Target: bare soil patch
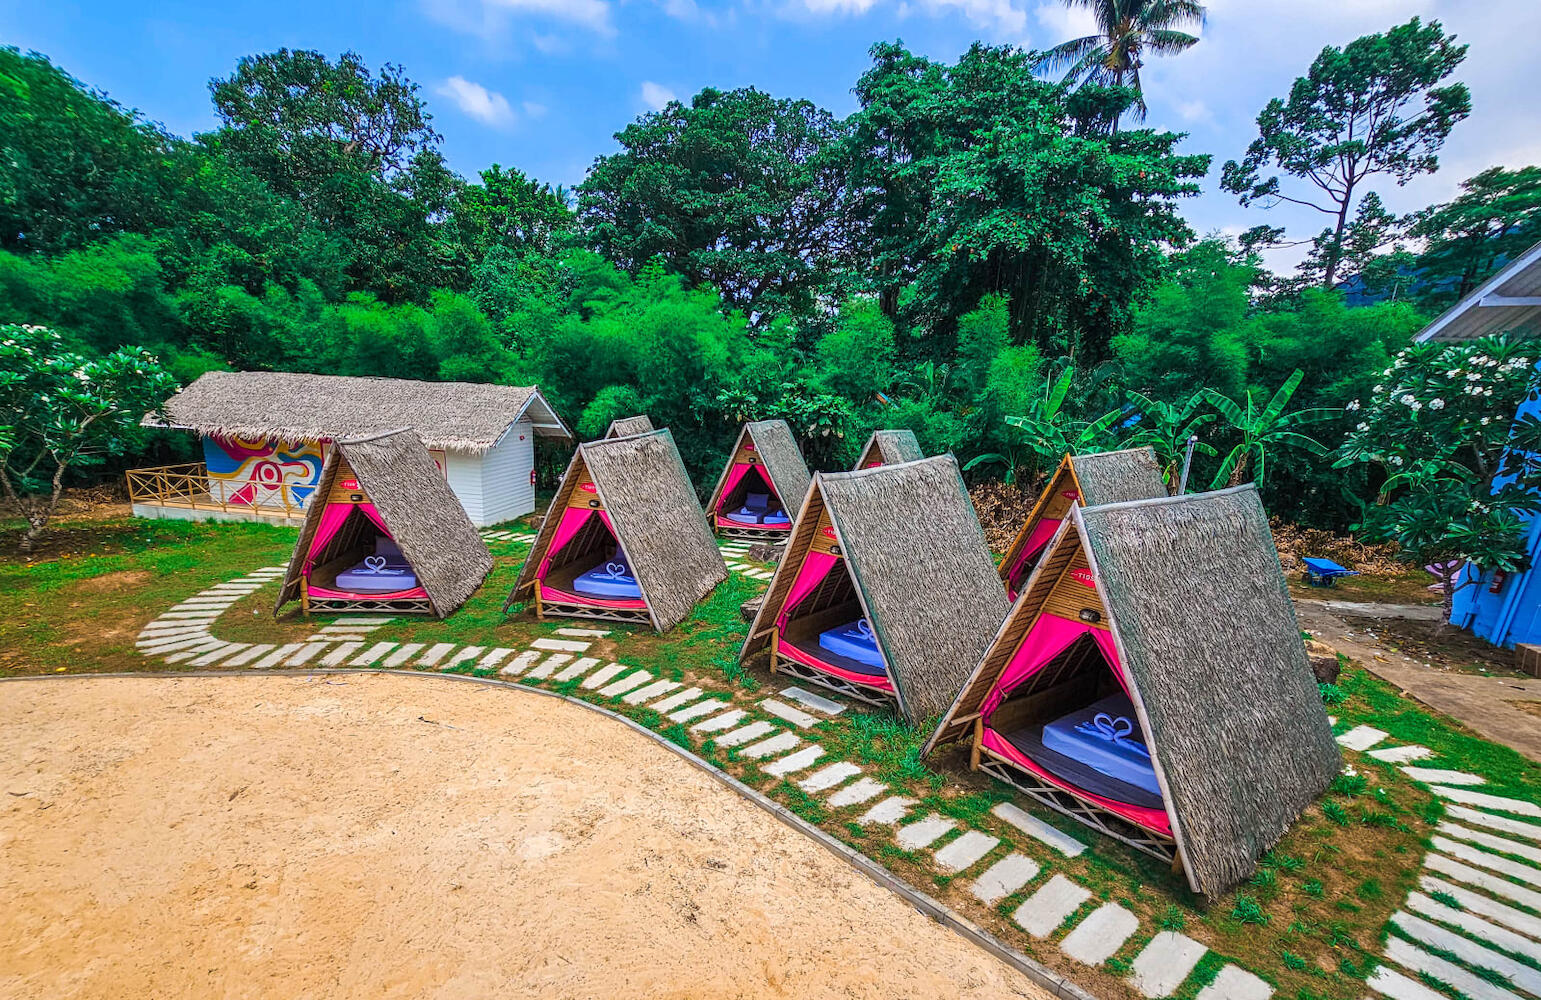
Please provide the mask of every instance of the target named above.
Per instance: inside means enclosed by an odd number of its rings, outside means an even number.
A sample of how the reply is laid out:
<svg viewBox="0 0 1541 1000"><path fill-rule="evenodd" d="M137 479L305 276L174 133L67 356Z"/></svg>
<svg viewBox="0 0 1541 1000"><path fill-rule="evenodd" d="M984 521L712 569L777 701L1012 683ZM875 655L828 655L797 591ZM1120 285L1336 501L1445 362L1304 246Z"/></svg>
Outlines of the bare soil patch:
<svg viewBox="0 0 1541 1000"><path fill-rule="evenodd" d="M432 678L358 674L342 677L108 678L10 684L0 740L0 893L0 994L35 997L215 995L267 996L1047 997L1024 977L927 919L817 846L654 743L594 713L538 696Z"/></svg>

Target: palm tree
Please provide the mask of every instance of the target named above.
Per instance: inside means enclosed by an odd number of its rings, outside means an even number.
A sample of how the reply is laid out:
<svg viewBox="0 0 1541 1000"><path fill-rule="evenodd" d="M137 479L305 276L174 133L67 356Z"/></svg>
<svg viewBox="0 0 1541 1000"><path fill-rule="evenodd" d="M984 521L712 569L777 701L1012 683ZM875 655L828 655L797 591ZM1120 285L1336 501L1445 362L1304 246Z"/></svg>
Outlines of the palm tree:
<svg viewBox="0 0 1541 1000"><path fill-rule="evenodd" d="M1178 29L1204 24L1206 8L1195 0L1064 0L1066 7L1090 9L1098 24L1098 33L1063 42L1042 54L1037 67L1050 72L1066 69L1065 82L1090 82L1102 85L1129 86L1136 94L1134 109L1137 120L1143 120L1147 112L1139 74L1145 54L1168 55L1186 50L1198 41L1197 37Z"/></svg>

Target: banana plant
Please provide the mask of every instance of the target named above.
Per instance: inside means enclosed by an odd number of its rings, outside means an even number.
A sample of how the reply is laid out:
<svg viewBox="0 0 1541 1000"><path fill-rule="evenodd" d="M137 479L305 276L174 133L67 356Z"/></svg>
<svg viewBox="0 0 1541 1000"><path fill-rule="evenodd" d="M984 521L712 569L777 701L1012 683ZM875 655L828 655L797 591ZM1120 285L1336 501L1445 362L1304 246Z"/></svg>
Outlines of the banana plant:
<svg viewBox="0 0 1541 1000"><path fill-rule="evenodd" d="M1205 388L1202 394L1230 427L1240 435L1240 440L1225 457L1211 485L1211 489L1239 485L1245 481L1249 467L1255 463L1256 469L1255 481L1261 483L1265 478L1269 452L1293 447L1319 457L1329 450L1318 441L1297 431L1299 427L1332 419L1340 415L1340 411L1324 408L1313 408L1284 412L1303 379L1303 372L1297 368L1276 391L1265 406L1256 407L1251 390L1246 391L1244 406L1213 389Z"/></svg>
<svg viewBox="0 0 1541 1000"><path fill-rule="evenodd" d="M1206 425L1218 419L1218 413L1201 411L1207 400L1202 392L1196 392L1185 401L1176 405L1153 399L1137 391L1128 391L1129 398L1139 412L1140 419L1135 431L1126 443L1126 447L1151 447L1161 465L1164 477L1170 488L1175 489L1180 476L1180 467L1186 455L1187 443ZM1204 442L1196 442L1195 451L1212 457L1219 454L1214 447Z"/></svg>
<svg viewBox="0 0 1541 1000"><path fill-rule="evenodd" d="M1066 453L1075 454L1109 450L1117 445L1116 435L1111 428L1126 415L1124 408L1116 408L1091 421L1074 418L1063 407L1076 375L1074 367L1066 367L1057 377L1046 379L1043 393L1034 403L1028 414L1004 417L1008 425L1022 429L1028 433L1027 444L1037 457L1048 462L1056 462Z"/></svg>

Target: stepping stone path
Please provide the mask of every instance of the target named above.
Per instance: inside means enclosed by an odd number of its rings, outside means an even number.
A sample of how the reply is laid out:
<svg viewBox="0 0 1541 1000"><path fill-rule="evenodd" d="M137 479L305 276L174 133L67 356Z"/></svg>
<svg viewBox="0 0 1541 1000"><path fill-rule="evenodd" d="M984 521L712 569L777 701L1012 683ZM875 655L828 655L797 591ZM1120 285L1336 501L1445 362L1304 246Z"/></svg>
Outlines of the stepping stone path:
<svg viewBox="0 0 1541 1000"><path fill-rule="evenodd" d="M580 658L564 668L553 676L554 682L564 682L574 680L586 673L601 661L597 658Z"/></svg>
<svg viewBox="0 0 1541 1000"><path fill-rule="evenodd" d="M784 777L789 774L804 770L813 765L824 753L823 748L817 745L811 745L786 756L762 768L768 775L775 777ZM750 750L745 750L746 756Z"/></svg>
<svg viewBox="0 0 1541 1000"><path fill-rule="evenodd" d="M1163 931L1158 933L1132 963L1130 983L1143 997L1160 998L1172 995L1208 950L1204 945L1176 931Z"/></svg>
<svg viewBox="0 0 1541 1000"><path fill-rule="evenodd" d="M1013 915L1013 920L1024 930L1035 938L1045 938L1060 927L1065 920L1091 898L1091 892L1062 875L1056 874L1021 905Z"/></svg>
<svg viewBox="0 0 1541 1000"><path fill-rule="evenodd" d="M773 699L767 699L760 702L758 706L761 710L804 729L810 728L817 724L820 720L814 716Z"/></svg>
<svg viewBox="0 0 1541 1000"><path fill-rule="evenodd" d="M935 852L934 857L938 867L949 873L957 873L971 868L994 848L1001 841L997 838L976 830L966 830L962 835Z"/></svg>
<svg viewBox="0 0 1541 1000"><path fill-rule="evenodd" d="M789 732L781 732L776 735L747 747L740 752L741 756L748 759L758 759L783 753L790 750L802 742L798 736Z"/></svg>
<svg viewBox="0 0 1541 1000"><path fill-rule="evenodd" d="M856 821L860 825L880 824L891 825L896 824L906 816L917 800L896 796L885 799L871 808Z"/></svg>
<svg viewBox="0 0 1541 1000"><path fill-rule="evenodd" d="M668 718L673 722L681 723L716 712L729 706L730 702L722 700L713 700L709 699L684 708L669 714Z"/></svg>
<svg viewBox="0 0 1541 1000"><path fill-rule="evenodd" d="M1001 803L992 809L992 815L1010 824L1025 833L1041 841L1067 857L1075 857L1086 850L1086 844L1033 816L1011 803Z"/></svg>
<svg viewBox="0 0 1541 1000"><path fill-rule="evenodd" d="M1228 965L1221 969L1213 982L1199 993L1196 1000L1267 1000L1273 993L1273 988L1260 978L1234 965Z"/></svg>
<svg viewBox="0 0 1541 1000"><path fill-rule="evenodd" d="M895 835L895 842L904 850L912 852L928 846L956 828L956 822L935 813L931 813L921 820L898 829Z"/></svg>
<svg viewBox="0 0 1541 1000"><path fill-rule="evenodd" d="M859 766L846 762L839 762L826 766L798 783L798 787L804 792L813 793L826 790L861 772Z"/></svg>
<svg viewBox="0 0 1541 1000"><path fill-rule="evenodd" d="M1387 736L1385 732L1366 725L1360 725L1336 737L1336 742L1343 748L1362 752L1374 746Z"/></svg>
<svg viewBox="0 0 1541 1000"><path fill-rule="evenodd" d="M718 748L730 748L759 738L775 731L775 727L770 723L762 720L752 722L740 728L733 730L715 738L714 743ZM794 744L797 739L793 736Z"/></svg>
<svg viewBox="0 0 1541 1000"><path fill-rule="evenodd" d="M886 791L888 785L863 776L862 779L837 791L826 800L829 806L836 808L842 808L863 803Z"/></svg>
<svg viewBox="0 0 1541 1000"><path fill-rule="evenodd" d="M733 710L698 723L690 728L692 732L713 732L730 728L737 725L746 717L747 713L743 710Z"/></svg>
<svg viewBox="0 0 1541 1000"><path fill-rule="evenodd" d="M1131 912L1113 902L1099 907L1078 924L1060 943L1061 950L1072 959L1088 966L1101 965L1111 957L1138 928L1140 920Z"/></svg>
<svg viewBox="0 0 1541 1000"><path fill-rule="evenodd" d="M804 708L828 716L836 716L845 710L846 705L794 686L783 689L780 693L781 697L796 702Z"/></svg>
<svg viewBox="0 0 1541 1000"><path fill-rule="evenodd" d="M618 674L629 668L619 663L611 663L586 677L580 686L584 689L594 689L600 687Z"/></svg>
<svg viewBox="0 0 1541 1000"><path fill-rule="evenodd" d="M1038 863L1020 854L1013 853L1006 856L986 870L973 884L970 891L974 896L987 905L993 906L996 902L1016 892L1037 876L1041 869Z"/></svg>

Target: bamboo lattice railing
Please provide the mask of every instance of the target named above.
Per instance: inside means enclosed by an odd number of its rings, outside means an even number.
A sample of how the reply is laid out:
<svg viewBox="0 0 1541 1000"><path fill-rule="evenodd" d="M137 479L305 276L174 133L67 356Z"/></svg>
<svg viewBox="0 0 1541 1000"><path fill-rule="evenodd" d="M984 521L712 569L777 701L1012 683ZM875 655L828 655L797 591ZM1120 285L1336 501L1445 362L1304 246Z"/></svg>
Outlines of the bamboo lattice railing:
<svg viewBox="0 0 1541 1000"><path fill-rule="evenodd" d="M294 495L290 484L281 484L274 489L261 488L252 502L231 500L227 497L238 485L220 482L212 489L205 463L187 463L179 465L128 470L125 475L131 504L243 514L255 514L301 519L305 516L304 503Z"/></svg>

